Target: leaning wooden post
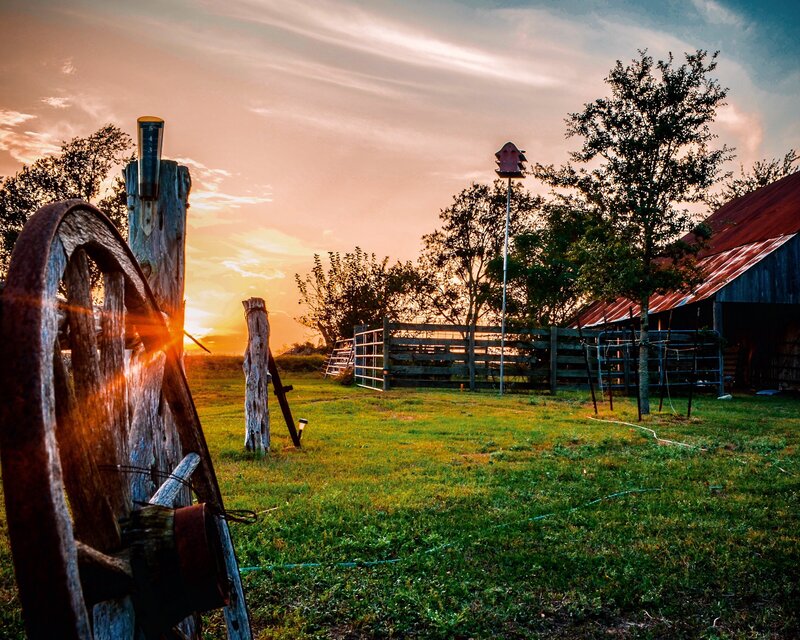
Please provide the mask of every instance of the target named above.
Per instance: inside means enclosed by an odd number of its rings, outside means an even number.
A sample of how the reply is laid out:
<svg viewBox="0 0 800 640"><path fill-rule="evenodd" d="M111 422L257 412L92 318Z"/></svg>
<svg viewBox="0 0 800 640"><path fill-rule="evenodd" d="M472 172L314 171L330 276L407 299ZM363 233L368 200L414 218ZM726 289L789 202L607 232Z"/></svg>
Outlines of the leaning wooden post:
<svg viewBox="0 0 800 640"><path fill-rule="evenodd" d="M246 424L245 449L263 455L270 450L270 428L268 402L268 383L271 377L268 371L269 357L269 336L270 330L264 298L250 298L243 301L248 330L248 341L243 366L246 382L245 413Z"/></svg>

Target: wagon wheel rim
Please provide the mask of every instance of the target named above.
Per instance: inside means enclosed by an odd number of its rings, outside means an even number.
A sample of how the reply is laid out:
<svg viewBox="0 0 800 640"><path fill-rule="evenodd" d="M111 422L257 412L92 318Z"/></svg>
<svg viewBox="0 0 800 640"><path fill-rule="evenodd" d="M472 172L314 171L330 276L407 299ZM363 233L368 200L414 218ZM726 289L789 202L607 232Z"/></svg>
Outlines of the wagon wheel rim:
<svg viewBox="0 0 800 640"><path fill-rule="evenodd" d="M92 620L80 582L78 548L84 546L102 553L113 550L119 538L116 520L130 510L130 498L118 473L88 478L88 485L107 489L108 496L99 496L94 510L82 504L81 488L69 473L76 465L85 471L109 464L109 447L122 435L112 432L113 412L90 399L98 383L124 376L116 344L117 362L109 365L106 353L90 340L77 350L72 338L74 395L64 374L58 344L58 286L62 281L66 283L68 323L71 335L93 334L88 287L87 255L102 269L107 291L115 287L122 310L107 312L116 326L116 338L124 340L124 317L134 323L146 353L165 353L162 393L172 411L183 453L196 452L202 460L191 481L199 500L223 512L223 501L185 375L162 314L132 253L112 223L91 205L75 200L44 206L29 220L15 245L2 298L2 338L0 346L0 381L7 395L0 407L0 449L9 533L24 621L30 638L92 638ZM228 577L232 584L232 602L226 613L229 637L251 637L239 577L226 522L218 521L223 544L229 544ZM75 423L89 423L89 431L76 431ZM65 450L69 451L66 477L62 465ZM76 541L76 527L89 544ZM88 512L82 525L79 513Z"/></svg>

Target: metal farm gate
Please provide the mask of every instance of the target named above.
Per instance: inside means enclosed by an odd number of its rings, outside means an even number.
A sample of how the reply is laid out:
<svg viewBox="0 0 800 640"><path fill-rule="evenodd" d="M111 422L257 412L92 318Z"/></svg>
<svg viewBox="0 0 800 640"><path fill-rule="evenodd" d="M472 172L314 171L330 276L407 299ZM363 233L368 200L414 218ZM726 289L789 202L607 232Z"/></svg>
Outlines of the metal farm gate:
<svg viewBox="0 0 800 640"><path fill-rule="evenodd" d="M723 361L720 335L715 331L664 331L654 330L649 332L649 352L648 365L651 388L665 388L670 389L696 387L715 388L722 394L724 381ZM601 389L622 390L626 393L634 392L638 386L639 344L638 334L629 330L600 331L597 338L597 359L600 365L598 377Z"/></svg>
<svg viewBox="0 0 800 640"><path fill-rule="evenodd" d="M355 383L359 386L384 391L388 389L388 377L384 367L384 349L386 345L384 341L386 323L383 328L370 329L365 326L356 327L354 331L353 349L354 357L354 375Z"/></svg>

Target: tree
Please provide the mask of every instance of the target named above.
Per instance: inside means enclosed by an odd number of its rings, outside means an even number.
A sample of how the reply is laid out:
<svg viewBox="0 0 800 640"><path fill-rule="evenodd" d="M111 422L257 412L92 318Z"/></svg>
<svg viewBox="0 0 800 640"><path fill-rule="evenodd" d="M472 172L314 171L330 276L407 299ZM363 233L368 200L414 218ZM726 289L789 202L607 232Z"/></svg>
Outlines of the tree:
<svg viewBox="0 0 800 640"><path fill-rule="evenodd" d="M39 207L52 202L68 199L77 198L91 202L100 194L101 186L114 168L123 165L131 159L132 142L130 136L115 126L108 124L86 138L76 138L62 144L60 151L57 155L40 158L30 165L26 165L14 176L0 179L0 275L6 272L12 249L25 222ZM126 225L126 205L124 197L124 183L117 177L111 194L97 203L122 230Z"/></svg>
<svg viewBox="0 0 800 640"><path fill-rule="evenodd" d="M353 253L328 252L329 265L327 272L319 255L314 254L314 267L304 280L296 273L295 278L300 296L299 304L307 306L307 312L297 319L303 324L320 332L329 350L337 339L351 336L355 325L375 325L381 323L384 316L397 318L403 313L403 300L415 288L416 272L410 262L389 265L389 257L379 261L374 253L368 254L357 246Z"/></svg>
<svg viewBox="0 0 800 640"><path fill-rule="evenodd" d="M588 221L588 213L571 198L562 197L544 204L533 228L516 236L508 258L507 299L507 322L512 326L526 327L560 325L572 317L583 299L578 283L580 262L575 250L576 245L586 232ZM501 289L503 276L503 256L498 256L490 263L490 275L495 284L491 301L493 308L499 311L502 305Z"/></svg>
<svg viewBox="0 0 800 640"><path fill-rule="evenodd" d="M794 149L790 149L783 157L770 160L765 159L755 162L749 171L740 164L740 175L736 177L729 177L725 182L721 190L717 193L708 195L705 200L712 212L724 205L729 201L747 194L798 171L800 167L800 157Z"/></svg>
<svg viewBox="0 0 800 640"><path fill-rule="evenodd" d="M718 107L723 105L727 91L708 75L716 68L716 56L700 50L685 56L685 63L675 67L672 55L657 63L644 51L626 67L619 60L606 79L612 96L598 99L567 118L567 137L583 137L582 149L570 154L573 163L585 165L577 168L570 163L559 169L537 165L535 174L552 186L573 189L591 214L590 229L577 245L582 254L579 282L589 294L606 299L624 296L640 305L639 366L641 413L649 414L648 331L649 298L654 292L690 288L699 275L694 261L685 257L691 248L675 241L694 226L686 204L702 201L709 187L719 180L720 165L731 157L730 148L708 148L715 136L709 131Z"/></svg>
<svg viewBox="0 0 800 640"><path fill-rule="evenodd" d="M441 228L423 236L423 248L418 263L420 278L420 295L423 302L423 310L429 316L468 328L462 333L469 359L470 390L475 388L474 338L476 324L492 309L488 303L496 284L489 279L489 262L503 252L507 195L507 186L504 181L495 180L492 186L474 183L454 197L451 205L440 212ZM526 228L539 201L517 183L512 183L509 233L512 237Z"/></svg>

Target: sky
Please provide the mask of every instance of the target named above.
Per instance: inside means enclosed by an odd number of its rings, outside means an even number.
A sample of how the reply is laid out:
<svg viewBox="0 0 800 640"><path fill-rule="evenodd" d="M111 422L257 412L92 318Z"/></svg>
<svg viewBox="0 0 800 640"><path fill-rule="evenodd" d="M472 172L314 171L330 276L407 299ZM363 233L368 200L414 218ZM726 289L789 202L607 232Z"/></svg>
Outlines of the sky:
<svg viewBox="0 0 800 640"><path fill-rule="evenodd" d="M57 0L2 0L0 10L0 175L9 175L73 137L88 135L109 122L135 136L137 116L154 115L165 119L163 156L189 166L192 178L187 238L186 328L216 353L242 353L247 338L242 299L264 297L270 314L272 350L317 336L294 320L302 313L293 274L307 274L315 253L361 249L394 259L415 259L422 235L437 228L439 211L472 182L493 180L494 153L509 139L525 150L529 161L560 165L580 143L564 137L564 117L607 93L603 80L618 58L627 63L643 49L658 59L701 49L720 52L716 76L730 93L714 124L719 143L737 147L731 169L800 148L800 10L795 1L689 0L434 1L258 0ZM530 177L524 185L535 193L546 191Z"/></svg>

